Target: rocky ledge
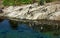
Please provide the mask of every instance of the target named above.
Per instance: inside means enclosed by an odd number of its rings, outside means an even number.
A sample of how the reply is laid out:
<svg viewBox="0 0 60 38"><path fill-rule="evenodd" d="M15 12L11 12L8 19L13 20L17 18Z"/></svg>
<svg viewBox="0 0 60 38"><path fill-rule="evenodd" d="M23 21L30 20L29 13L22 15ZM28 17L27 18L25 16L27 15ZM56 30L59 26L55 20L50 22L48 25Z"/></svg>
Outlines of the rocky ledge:
<svg viewBox="0 0 60 38"><path fill-rule="evenodd" d="M45 5L41 6L37 6L39 5L36 3L27 5L19 6L10 6L6 8L3 9L4 13L3 15L4 15L10 18L14 18L25 19L35 20L38 19L42 19L55 20L60 20L60 4L53 4L49 3Z"/></svg>

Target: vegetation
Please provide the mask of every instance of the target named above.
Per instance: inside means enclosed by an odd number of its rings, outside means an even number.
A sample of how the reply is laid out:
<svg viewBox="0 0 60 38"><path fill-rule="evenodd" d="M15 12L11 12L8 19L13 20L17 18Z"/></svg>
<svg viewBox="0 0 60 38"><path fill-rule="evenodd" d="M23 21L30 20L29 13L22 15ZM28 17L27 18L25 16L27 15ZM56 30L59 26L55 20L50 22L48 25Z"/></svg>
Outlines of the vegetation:
<svg viewBox="0 0 60 38"><path fill-rule="evenodd" d="M7 6L6 5L8 6L11 5L19 5L24 4L28 4L32 3L32 0L3 0L3 5Z"/></svg>
<svg viewBox="0 0 60 38"><path fill-rule="evenodd" d="M44 5L45 0L40 0L39 3L39 5Z"/></svg>
<svg viewBox="0 0 60 38"><path fill-rule="evenodd" d="M46 0L47 3L54 1L55 0Z"/></svg>
<svg viewBox="0 0 60 38"><path fill-rule="evenodd" d="M7 0L3 0L3 4L4 6L15 5L19 5L26 4L35 3L36 1L40 2L38 3L42 5L44 4L44 1L46 1L48 4L48 2L52 2L54 0Z"/></svg>

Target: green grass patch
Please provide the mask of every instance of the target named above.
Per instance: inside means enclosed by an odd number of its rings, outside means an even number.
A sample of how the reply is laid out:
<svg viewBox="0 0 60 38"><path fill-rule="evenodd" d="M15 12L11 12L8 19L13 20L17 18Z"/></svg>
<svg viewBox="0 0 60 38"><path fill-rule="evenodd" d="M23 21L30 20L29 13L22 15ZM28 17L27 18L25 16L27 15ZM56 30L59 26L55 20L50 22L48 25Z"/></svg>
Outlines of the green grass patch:
<svg viewBox="0 0 60 38"><path fill-rule="evenodd" d="M29 4L32 3L32 0L3 0L3 5L6 6L17 5L25 4Z"/></svg>
<svg viewBox="0 0 60 38"><path fill-rule="evenodd" d="M33 3L33 0L3 0L3 5L6 6L18 5L29 4ZM42 4L43 4L44 1L48 2L46 3L51 2L55 0L35 0L37 1Z"/></svg>

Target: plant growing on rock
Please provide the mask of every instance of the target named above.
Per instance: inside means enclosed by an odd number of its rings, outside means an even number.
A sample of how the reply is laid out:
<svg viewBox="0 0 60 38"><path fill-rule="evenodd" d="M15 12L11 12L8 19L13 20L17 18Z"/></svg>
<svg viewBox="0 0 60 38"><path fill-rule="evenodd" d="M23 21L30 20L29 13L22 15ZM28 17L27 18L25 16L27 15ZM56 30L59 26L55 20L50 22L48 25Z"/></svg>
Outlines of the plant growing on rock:
<svg viewBox="0 0 60 38"><path fill-rule="evenodd" d="M44 5L45 0L39 0L39 5Z"/></svg>
<svg viewBox="0 0 60 38"><path fill-rule="evenodd" d="M47 4L48 3L53 1L55 0L45 0Z"/></svg>

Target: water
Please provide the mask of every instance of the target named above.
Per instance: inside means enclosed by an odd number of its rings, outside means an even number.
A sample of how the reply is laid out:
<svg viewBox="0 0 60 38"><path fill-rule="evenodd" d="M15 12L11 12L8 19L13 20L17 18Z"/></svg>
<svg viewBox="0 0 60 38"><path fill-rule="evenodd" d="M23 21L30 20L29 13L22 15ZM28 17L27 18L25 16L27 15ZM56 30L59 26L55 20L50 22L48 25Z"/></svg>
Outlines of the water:
<svg viewBox="0 0 60 38"><path fill-rule="evenodd" d="M5 20L1 22L0 23L0 38L53 38L50 34L50 36L42 33L40 32L36 32L31 28L29 27L25 24L18 24L18 26L16 30L13 30L10 25L11 25L9 22L9 20ZM59 38L59 37L58 36L58 38Z"/></svg>

